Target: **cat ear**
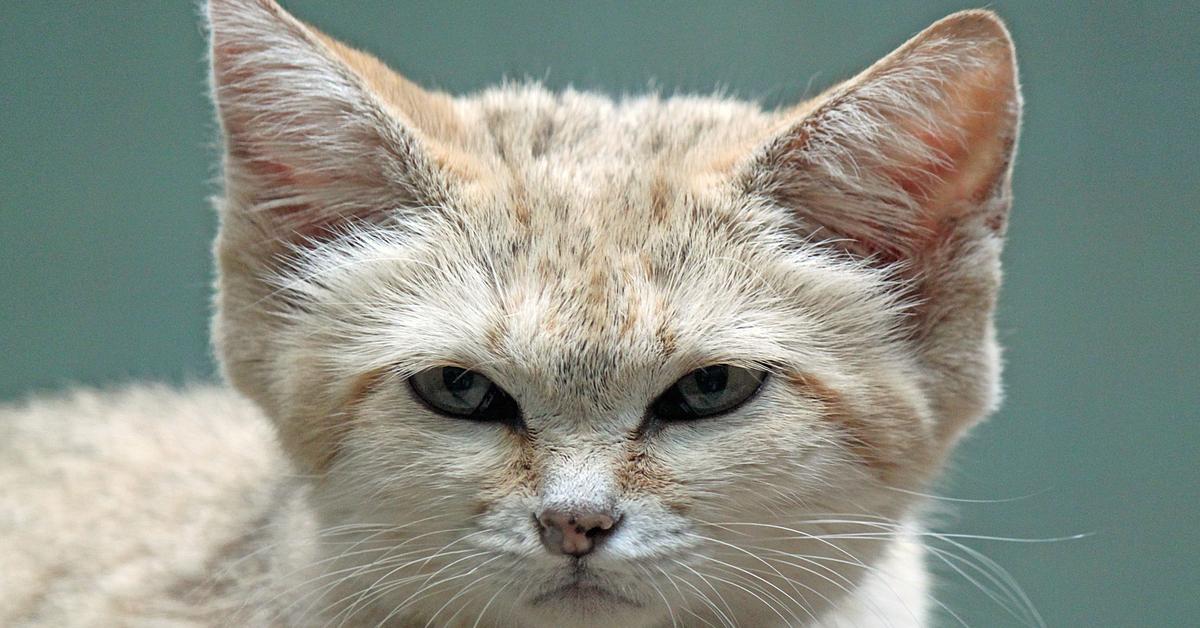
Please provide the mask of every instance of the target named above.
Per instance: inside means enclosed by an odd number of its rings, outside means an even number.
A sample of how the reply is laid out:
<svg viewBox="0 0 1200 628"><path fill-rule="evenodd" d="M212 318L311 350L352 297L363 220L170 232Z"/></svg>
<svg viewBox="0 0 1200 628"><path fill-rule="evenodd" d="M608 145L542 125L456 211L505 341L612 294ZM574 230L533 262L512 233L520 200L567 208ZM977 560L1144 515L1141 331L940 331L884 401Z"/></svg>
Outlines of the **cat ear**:
<svg viewBox="0 0 1200 628"><path fill-rule="evenodd" d="M753 154L739 180L746 192L784 207L815 240L902 272L916 304L909 319L922 377L937 419L937 442L948 448L969 425L987 415L999 399L999 360L992 317L1000 279L999 258L1010 202L1010 173L1018 132L1021 103L1014 50L1006 29L996 16L987 11L966 11L937 22L855 78L785 115L777 133Z"/></svg>
<svg viewBox="0 0 1200 628"><path fill-rule="evenodd" d="M937 22L858 76L784 116L780 131L755 154L741 181L749 192L763 195L795 212L798 219L820 239L824 235L852 251L888 262L918 258L941 243L965 221L981 223L991 235L1003 236L1009 202L1009 174L1019 126L1020 101L1014 52L1007 30L994 14L984 11L964 11Z"/></svg>
<svg viewBox="0 0 1200 628"><path fill-rule="evenodd" d="M211 33L212 85L224 141L225 200L223 209L225 225L253 227L253 241L300 243L319 239L348 222L381 220L403 209L432 203L446 184L438 163L440 139L453 130L456 119L448 96L425 92L391 71L374 58L348 48L292 17L271 0L210 0L207 11Z"/></svg>

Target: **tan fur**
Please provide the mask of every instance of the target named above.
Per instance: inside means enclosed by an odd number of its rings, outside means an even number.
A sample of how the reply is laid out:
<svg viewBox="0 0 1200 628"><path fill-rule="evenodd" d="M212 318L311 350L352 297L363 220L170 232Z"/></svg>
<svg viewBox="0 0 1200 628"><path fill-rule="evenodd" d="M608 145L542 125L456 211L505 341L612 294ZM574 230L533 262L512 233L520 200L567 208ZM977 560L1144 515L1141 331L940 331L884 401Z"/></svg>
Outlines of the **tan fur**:
<svg viewBox="0 0 1200 628"><path fill-rule="evenodd" d="M816 377L805 373L794 373L786 376L801 394L820 404L824 418L842 432L850 449L878 474L884 482L891 483L891 473L902 471L905 466L920 466L924 461L914 459L915 455L924 457L924 443L920 443L921 437L920 421L914 410L900 407L889 413L887 422L865 420L861 412L853 409L839 392Z"/></svg>
<svg viewBox="0 0 1200 628"><path fill-rule="evenodd" d="M32 486L14 498L0 493L0 525L19 560L0 596L0 624L365 625L626 626L699 625L927 625L919 498L958 438L997 404L999 363L992 320L1021 105L1011 40L994 14L968 10L940 21L861 74L806 103L775 111L724 98L651 95L621 99L518 83L459 97L427 91L292 17L271 0L210 0L213 89L225 147L214 340L227 380L249 403L230 391L131 392L5 409L10 447L0 456L2 486ZM522 408L521 429L436 415L415 399L405 379L442 364L476 370L512 394ZM680 424L657 422L646 408L666 388L693 369L718 363L769 371L757 397L723 416ZM621 521L598 551L578 564L545 551L537 537L536 513L546 510L611 510ZM561 593L580 577L609 596ZM61 486L61 467L79 468L80 484ZM28 522L44 518L50 533L27 531Z"/></svg>

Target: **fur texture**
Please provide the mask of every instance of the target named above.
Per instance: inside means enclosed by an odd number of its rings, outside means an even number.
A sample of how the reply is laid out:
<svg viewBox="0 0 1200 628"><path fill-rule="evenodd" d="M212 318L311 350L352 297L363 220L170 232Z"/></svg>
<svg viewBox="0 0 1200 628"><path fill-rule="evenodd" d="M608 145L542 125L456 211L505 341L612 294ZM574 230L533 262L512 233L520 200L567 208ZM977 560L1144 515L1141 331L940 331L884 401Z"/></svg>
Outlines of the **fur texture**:
<svg viewBox="0 0 1200 628"><path fill-rule="evenodd" d="M700 97L610 99L591 93L552 93L535 84L509 85L460 98L421 90L373 58L329 39L268 0L211 0L213 92L225 139L215 343L232 390L91 392L4 410L0 539L18 567L6 570L0 612L5 625L180 623L266 625L924 625L933 600L925 584L918 498L962 433L997 403L999 365L992 320L1020 109L1015 60L1007 31L991 12L963 11L934 25L857 77L796 108L768 112L751 103ZM742 365L771 373L760 395L728 416L647 428L646 405L683 374L709 364ZM476 369L513 394L522 407L525 429L450 419L425 410L404 384L409 375L441 364ZM621 525L600 550L580 560L549 554L539 542L534 514L543 509L606 509L620 514Z"/></svg>

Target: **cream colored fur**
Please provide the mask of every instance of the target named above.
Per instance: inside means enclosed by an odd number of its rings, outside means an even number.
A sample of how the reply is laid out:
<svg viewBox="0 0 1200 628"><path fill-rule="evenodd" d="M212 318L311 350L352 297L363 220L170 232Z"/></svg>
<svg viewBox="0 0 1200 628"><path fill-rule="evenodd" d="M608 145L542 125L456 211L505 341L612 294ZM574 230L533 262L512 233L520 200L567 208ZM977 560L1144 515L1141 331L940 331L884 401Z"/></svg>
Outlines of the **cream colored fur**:
<svg viewBox="0 0 1200 628"><path fill-rule="evenodd" d="M720 98L648 96L619 100L573 91L555 94L535 84L507 85L460 98L422 90L370 57L333 41L266 0L210 1L214 94L225 143L215 343L232 390L141 388L39 400L6 408L0 421L0 623L7 625L368 625L627 626L716 625L924 626L936 605L924 572L920 498L957 438L997 404L999 363L992 322L1020 108L1015 61L1007 32L990 12L963 12L941 21L862 74L807 103L779 112ZM759 397L725 417L647 428L645 407L666 386L696 367L717 363L763 368L771 373ZM419 405L403 383L411 373L447 363L478 370L515 395L526 429L448 419ZM532 515L544 508L612 508L621 525L601 549L579 562L544 551ZM555 595L578 581L611 595Z"/></svg>

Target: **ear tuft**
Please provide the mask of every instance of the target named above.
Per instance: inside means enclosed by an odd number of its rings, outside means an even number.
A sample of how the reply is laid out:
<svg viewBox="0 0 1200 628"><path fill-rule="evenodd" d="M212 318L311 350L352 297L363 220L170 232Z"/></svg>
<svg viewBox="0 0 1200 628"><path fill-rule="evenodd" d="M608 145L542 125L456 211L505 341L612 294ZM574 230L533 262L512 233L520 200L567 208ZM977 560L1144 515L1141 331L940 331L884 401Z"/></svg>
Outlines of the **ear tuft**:
<svg viewBox="0 0 1200 628"><path fill-rule="evenodd" d="M858 76L783 116L780 131L754 156L743 180L746 189L794 210L809 229L844 239L854 252L894 260L909 258L941 240L946 229L967 217L981 217L997 235L1002 234L1006 217L1009 173L1019 126L1020 100L1013 47L1006 29L995 15L986 11L965 11L939 21Z"/></svg>

